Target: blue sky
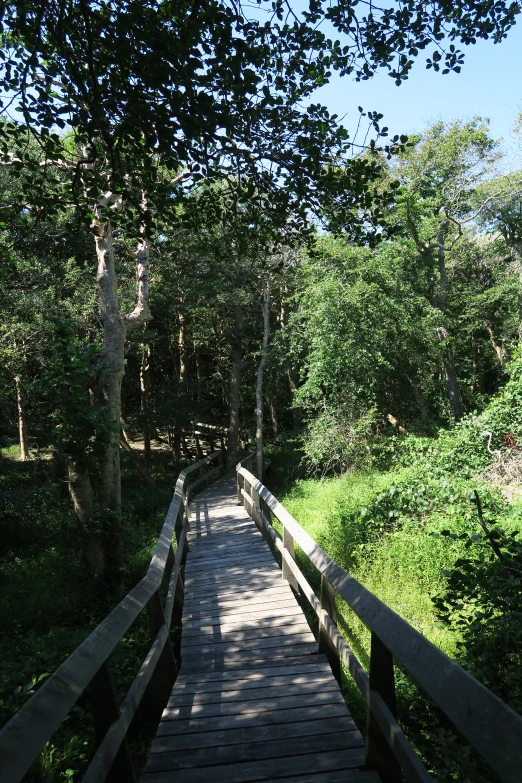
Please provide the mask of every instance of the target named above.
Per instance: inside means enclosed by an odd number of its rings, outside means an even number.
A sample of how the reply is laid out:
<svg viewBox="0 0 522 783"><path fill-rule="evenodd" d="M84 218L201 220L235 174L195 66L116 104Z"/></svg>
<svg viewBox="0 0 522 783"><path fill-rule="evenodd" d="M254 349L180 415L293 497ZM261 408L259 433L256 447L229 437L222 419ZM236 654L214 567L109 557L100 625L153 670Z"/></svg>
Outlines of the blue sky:
<svg viewBox="0 0 522 783"><path fill-rule="evenodd" d="M465 62L460 74L441 75L425 68L425 55L420 54L407 81L397 87L392 79L383 71L369 81L356 83L347 77L333 77L331 83L317 91L315 99L340 116L346 115L343 125L353 131L353 123L358 114L356 106L360 105L366 110L376 110L384 115L382 123L388 125L391 135L423 130L429 121L435 119L452 120L458 118L466 119L478 115L490 118L492 135L496 138L504 137L507 150L519 149L519 143L513 141L512 130L516 118L522 111L522 16L500 45L482 41L473 46L457 46L465 52Z"/></svg>

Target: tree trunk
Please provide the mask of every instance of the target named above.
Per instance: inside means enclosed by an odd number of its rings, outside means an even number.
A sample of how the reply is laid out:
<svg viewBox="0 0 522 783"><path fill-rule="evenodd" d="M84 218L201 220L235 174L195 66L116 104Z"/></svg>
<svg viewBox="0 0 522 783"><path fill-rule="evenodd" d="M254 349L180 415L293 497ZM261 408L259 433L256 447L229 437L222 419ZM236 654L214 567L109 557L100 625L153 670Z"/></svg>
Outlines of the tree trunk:
<svg viewBox="0 0 522 783"><path fill-rule="evenodd" d="M227 461L233 465L236 458L240 425L239 414L239 391L241 376L241 368L243 355L242 342L242 338L243 320L241 306L236 302L233 307L234 321L234 329L232 337L231 352L231 371L229 395L229 426L227 434Z"/></svg>
<svg viewBox="0 0 522 783"><path fill-rule="evenodd" d="M411 376L405 375L410 384L412 388L413 392L421 417L422 422L425 423L428 419L428 412L425 400L423 395L417 384Z"/></svg>
<svg viewBox="0 0 522 783"><path fill-rule="evenodd" d="M447 394L455 421L460 421L463 415L462 404L458 384L454 360L453 353L450 347L443 347L444 353L443 358L443 362ZM442 345L449 337L448 331L443 327L437 327L437 338Z"/></svg>
<svg viewBox="0 0 522 783"><path fill-rule="evenodd" d="M120 443L123 449L128 453L131 460L149 487L155 487L155 483L148 469L146 464L142 459L140 455L135 452L128 442L122 427L120 435Z"/></svg>
<svg viewBox="0 0 522 783"><path fill-rule="evenodd" d="M79 520L82 540L82 552L84 561L88 571L93 576L100 577L105 569L105 548L102 536L95 528L93 516L94 516L95 506L93 491L88 471L82 462L70 456L67 459L69 489L73 502L76 515Z"/></svg>
<svg viewBox="0 0 522 783"><path fill-rule="evenodd" d="M178 412L180 406L179 395L183 390L186 379L187 370L186 361L185 330L185 317L181 309L178 313L179 332L178 337L178 355L179 359L178 370ZM181 424L178 423L175 430L174 447L174 451L175 459L177 463L181 462L182 451L186 455L187 450L186 443L184 438ZM183 304L183 298L180 298L180 304Z"/></svg>
<svg viewBox="0 0 522 783"><path fill-rule="evenodd" d="M179 349L179 385L183 384L186 380L187 373L186 354L186 336L185 315L180 311L178 315L179 329L178 345ZM182 298L179 302L183 302Z"/></svg>
<svg viewBox="0 0 522 783"><path fill-rule="evenodd" d="M490 343L497 357L499 363L502 368L504 364L504 352L503 347L500 347L495 341L491 325L488 321L484 321L485 326L489 337Z"/></svg>
<svg viewBox="0 0 522 783"><path fill-rule="evenodd" d="M459 421L462 418L463 412L455 365L453 352L450 345L443 346L443 361L446 384L447 394L455 421ZM439 270L439 289L437 299L437 305L443 317L446 309L446 304L448 280L445 259L445 252L444 245L446 227L444 225L439 229L438 240L438 247L437 251ZM436 328L439 343L443 344L450 336L448 331L444 324Z"/></svg>
<svg viewBox="0 0 522 783"><path fill-rule="evenodd" d="M263 374L269 335L270 317L270 305L268 289L266 287L263 293L263 308L262 306L264 330L263 331L262 352L260 361L258 367L256 391L256 454L257 474L260 481L263 479L263 399L262 395L263 381Z"/></svg>
<svg viewBox="0 0 522 783"><path fill-rule="evenodd" d="M272 428L273 436L277 437L279 429L279 426L277 410L277 405L276 401L273 396L270 400L270 409Z"/></svg>
<svg viewBox="0 0 522 783"><path fill-rule="evenodd" d="M29 459L29 455L24 408L22 385L20 376L18 374L14 379L15 383L17 402L18 415L19 435L21 457L21 461L25 461Z"/></svg>
<svg viewBox="0 0 522 783"><path fill-rule="evenodd" d="M195 362L196 366L197 386L197 399L199 403L203 403L204 393L204 382L202 367L201 347L198 343L195 346Z"/></svg>
<svg viewBox="0 0 522 783"><path fill-rule="evenodd" d="M151 438L149 416L149 394L150 372L150 359L151 355L149 345L142 345L142 355L140 373L140 407L143 420L144 453L147 463L151 458Z"/></svg>
<svg viewBox="0 0 522 783"><path fill-rule="evenodd" d="M149 238L150 234L151 218L148 201L144 192L142 196L140 207L140 214L141 214L138 244L136 254L136 277L138 288L137 304L132 312L126 316L125 321L129 325L144 323L152 319L152 317L149 306L149 285L148 272L150 261L150 242Z"/></svg>
<svg viewBox="0 0 522 783"><path fill-rule="evenodd" d="M300 429L302 422L301 409L295 406L293 402L295 393L297 389L297 379L291 365L290 359L286 358L286 375L288 383L288 389L292 407L293 427L296 430ZM287 318L286 307L286 296L287 292L286 288L281 288L281 302L280 315L281 335L285 356L288 357L288 351L286 350L287 342L285 331Z"/></svg>
<svg viewBox="0 0 522 783"><path fill-rule="evenodd" d="M125 322L119 311L119 307L111 225L107 220L95 238L98 263L97 277L99 292L101 317L103 328L103 363L100 375L100 387L101 395L107 411L107 437L103 446L103 450L99 488L99 503L104 511L109 513L111 521L110 530L105 537L106 551L105 566L117 572L123 564L123 553L121 531L121 493L120 446L121 386L124 373L124 352L126 333Z"/></svg>

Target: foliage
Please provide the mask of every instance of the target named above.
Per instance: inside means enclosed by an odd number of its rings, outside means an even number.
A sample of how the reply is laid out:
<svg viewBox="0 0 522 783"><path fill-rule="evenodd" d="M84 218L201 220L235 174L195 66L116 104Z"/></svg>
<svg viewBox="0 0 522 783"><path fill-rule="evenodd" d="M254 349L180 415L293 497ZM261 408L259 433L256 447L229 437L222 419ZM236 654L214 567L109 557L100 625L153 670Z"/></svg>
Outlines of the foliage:
<svg viewBox="0 0 522 783"><path fill-rule="evenodd" d="M39 461L21 462L11 447L2 449L2 470L0 474L0 514L3 529L0 574L0 623L5 632L0 643L0 653L3 663L0 684L0 725L4 724L46 679L84 639L112 607L105 594L89 578L83 567L74 514L60 481L56 481L51 454L45 453ZM152 466L157 489L142 493L136 484L133 465L123 461L123 495L125 526L126 566L126 588L139 581L147 567L170 499L177 468L159 457ZM84 695L71 711L70 716L46 746L27 778L32 783L55 783L66 780L79 780L92 753L94 739L89 701ZM110 659L111 669L119 695L123 697L138 670L150 642L147 617L134 625ZM144 738L154 733L142 714L131 728L133 751L139 762L142 758Z"/></svg>
<svg viewBox="0 0 522 783"><path fill-rule="evenodd" d="M518 711L522 711L522 694L520 690L520 655L522 643L522 606L521 591L522 565L522 543L519 539L521 509L517 508L507 527L486 527L487 533L462 533L458 535L447 530L441 531L441 535L463 541L464 552L454 563L452 568L443 572L446 578L445 591L433 599L439 617L450 626L458 628L461 633L460 654L473 674ZM485 518L489 521L491 515L486 513Z"/></svg>

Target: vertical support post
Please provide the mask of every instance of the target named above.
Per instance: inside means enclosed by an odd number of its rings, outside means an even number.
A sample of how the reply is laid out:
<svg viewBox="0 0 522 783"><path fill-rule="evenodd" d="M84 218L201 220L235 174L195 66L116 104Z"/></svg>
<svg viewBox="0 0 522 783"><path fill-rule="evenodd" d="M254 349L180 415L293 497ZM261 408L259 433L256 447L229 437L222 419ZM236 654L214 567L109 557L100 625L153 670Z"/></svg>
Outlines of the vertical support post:
<svg viewBox="0 0 522 783"><path fill-rule="evenodd" d="M172 616L172 625L177 627L181 626L184 601L184 584L180 573L178 574L175 591Z"/></svg>
<svg viewBox="0 0 522 783"><path fill-rule="evenodd" d="M187 489L184 506L184 524L186 527L187 532L191 530L190 521L190 498L189 489ZM187 550L188 552L188 545Z"/></svg>
<svg viewBox="0 0 522 783"><path fill-rule="evenodd" d="M366 762L368 767L376 770L384 783L398 783L402 780L401 767L389 745L370 708L372 695L372 691L379 693L394 716L397 716L393 656L389 650L373 631L371 637L370 668L369 672L370 702L368 706L367 724Z"/></svg>
<svg viewBox="0 0 522 783"><path fill-rule="evenodd" d="M209 444L210 454L213 454L215 451L215 440L213 436L210 436L209 439Z"/></svg>
<svg viewBox="0 0 522 783"><path fill-rule="evenodd" d="M333 673L338 683L341 684L341 672L339 652L322 621L320 619L319 627L318 652L326 655ZM335 596L335 589L324 575L321 573L321 582L320 599L321 609L325 610L330 617L333 623L337 626L337 614Z"/></svg>
<svg viewBox="0 0 522 783"><path fill-rule="evenodd" d="M239 472L240 467L240 463L236 466L237 486L237 505L244 505L244 501L242 493L242 489L244 489L245 485L245 480L243 476Z"/></svg>
<svg viewBox="0 0 522 783"><path fill-rule="evenodd" d="M294 541L293 537L283 523L283 542L282 565L282 579L288 582L291 587L297 592L299 590L299 586L297 580L286 561L286 555L288 555L295 561Z"/></svg>
<svg viewBox="0 0 522 783"><path fill-rule="evenodd" d="M184 592L184 584L180 573L178 573L174 597L172 617L172 628L181 629L185 590ZM175 639L176 639L174 652L179 661L181 658L181 634L179 630L176 630Z"/></svg>
<svg viewBox="0 0 522 783"><path fill-rule="evenodd" d="M177 666L171 641L169 636L166 641L148 687L144 706L150 718L159 718L167 701L178 673ZM151 636L153 641L165 622L164 612L157 589L147 605Z"/></svg>
<svg viewBox="0 0 522 783"><path fill-rule="evenodd" d="M259 507L260 501L260 496L258 491L250 484L250 496L252 501L251 510L251 515L258 528L265 538L265 533L263 524L258 512L254 506L254 502L258 508Z"/></svg>
<svg viewBox="0 0 522 783"><path fill-rule="evenodd" d="M183 528L183 525L187 523L187 521L185 518L186 509L185 502L182 501L179 508L178 515L175 526L175 535L177 543L179 544L179 542ZM186 538L185 536L184 551L182 557L182 565L186 564L185 563L187 554L190 549ZM187 531L189 528L187 525Z"/></svg>
<svg viewBox="0 0 522 783"><path fill-rule="evenodd" d="M196 455L198 460L200 460L204 457L199 438L199 436L195 431L194 435L195 441Z"/></svg>
<svg viewBox="0 0 522 783"><path fill-rule="evenodd" d="M96 740L97 746L101 743L112 723L120 717L120 710L108 663L104 662L91 681L89 688L89 693L91 701ZM107 783L117 783L124 780L130 783L135 783L137 779L126 736L125 735L106 779Z"/></svg>
<svg viewBox="0 0 522 783"><path fill-rule="evenodd" d="M248 479L244 476L244 486L243 486L245 493L244 499L244 503L245 509L250 516L252 511L251 500L252 496L251 485ZM248 497L250 499L250 503L249 501Z"/></svg>

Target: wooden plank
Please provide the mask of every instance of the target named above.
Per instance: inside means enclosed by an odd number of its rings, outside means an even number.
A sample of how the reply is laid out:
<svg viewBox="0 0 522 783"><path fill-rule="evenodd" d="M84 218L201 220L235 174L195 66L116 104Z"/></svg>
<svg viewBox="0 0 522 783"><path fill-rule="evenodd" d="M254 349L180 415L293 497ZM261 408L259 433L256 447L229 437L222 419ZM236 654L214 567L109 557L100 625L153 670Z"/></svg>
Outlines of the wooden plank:
<svg viewBox="0 0 522 783"><path fill-rule="evenodd" d="M228 582L208 584L209 585L202 584L191 587L190 594L192 598L206 596L210 597L215 596L220 596L241 591L250 590L261 590L267 587L273 587L281 584L280 579L276 572L265 575L257 575L249 579L249 577Z"/></svg>
<svg viewBox="0 0 522 783"><path fill-rule="evenodd" d="M249 577L254 569L258 575L271 575L280 571L274 560L263 562L261 569L255 568L255 560L253 564L233 566L222 569L217 569L209 573L201 572L197 572L193 575L187 574L186 582L187 586L194 586L200 584L218 584L229 581L233 581L236 578L242 578Z"/></svg>
<svg viewBox="0 0 522 783"><path fill-rule="evenodd" d="M228 730L237 730L241 728L259 728L265 726L274 726L277 732L285 732L285 725L301 722L311 722L314 726L319 720L349 716L346 705L344 701L333 704L322 704L318 706L308 706L275 711L253 712L223 716L219 715L214 717L197 717L171 720L163 719L158 728L157 738L172 735L188 738L190 735L197 734L205 735L213 731Z"/></svg>
<svg viewBox="0 0 522 783"><path fill-rule="evenodd" d="M244 614L251 612L262 612L271 608L292 607L296 605L296 601L293 595L282 592L274 597L268 597L268 599L264 596L243 601L223 602L212 603L205 605L197 604L193 607L186 607L184 614L184 619L200 619L205 617L216 616L226 618L230 615Z"/></svg>
<svg viewBox="0 0 522 783"><path fill-rule="evenodd" d="M199 522L196 517L196 520L192 520L191 531L191 536L204 540L205 545L211 540L216 541L223 541L231 537L232 542L237 542L251 538L258 540L257 529L250 519L244 520L223 520L219 523L210 524L203 522Z"/></svg>
<svg viewBox="0 0 522 783"><path fill-rule="evenodd" d="M166 735L156 739L152 748L152 753L163 752L175 752L204 748L213 748L221 746L233 746L248 742L257 743L282 739L288 740L297 737L305 737L340 731L345 731L357 736L351 737L350 741L358 746L364 744L362 737L356 728L352 718L348 714L338 717L263 726L238 727L232 729L198 732L192 734Z"/></svg>
<svg viewBox="0 0 522 783"><path fill-rule="evenodd" d="M338 688L327 691L311 693L292 694L287 696L281 695L268 699L260 699L236 701L222 704L218 703L183 705L178 705L164 708L163 719L203 717L209 717L223 715L235 715L246 713L291 709L298 707L317 706L321 704L328 704L345 703Z"/></svg>
<svg viewBox="0 0 522 783"><path fill-rule="evenodd" d="M265 546L261 545L257 541L232 549L224 549L221 551L205 551L191 553L190 558L191 568L201 569L203 567L213 567L218 563L223 562L229 562L232 560L240 561L243 559L251 559L257 556L261 556L269 559L271 556L270 550Z"/></svg>
<svg viewBox="0 0 522 783"><path fill-rule="evenodd" d="M188 655L184 656L183 661L186 667L183 671L188 671L189 667L198 670L208 665L213 666L212 670L216 670L221 667L230 668L237 668L239 664L246 665L259 666L264 659L254 650L250 650L237 653L219 654L215 651L208 654L192 655ZM270 653L270 660L285 658L289 656L300 657L306 656L306 658L317 653L317 648L315 643L308 643L304 644L299 644L279 650L275 647Z"/></svg>
<svg viewBox="0 0 522 783"><path fill-rule="evenodd" d="M378 776L375 772L368 770L346 770L344 771L331 772L288 778L284 778L284 783L381 783Z"/></svg>
<svg viewBox="0 0 522 783"><path fill-rule="evenodd" d="M266 650L268 655L271 648L279 650L287 646L308 643L313 644L315 640L311 632L309 631L301 634L283 635L243 641L230 642L228 641L211 643L211 640L205 640L205 642L196 644L184 649L187 655L199 655L207 653L213 654L227 654L237 652L242 652L248 650Z"/></svg>
<svg viewBox="0 0 522 783"><path fill-rule="evenodd" d="M167 708L186 705L192 706L218 703L222 705L235 702L251 702L259 700L267 700L277 698L283 693L286 697L308 694L312 695L318 692L325 693L336 689L336 684L330 676L322 675L321 677L308 681L296 683L290 683L284 686L267 683L256 684L257 687L225 690L210 690L198 688L187 692L174 689L168 703Z"/></svg>
<svg viewBox="0 0 522 783"><path fill-rule="evenodd" d="M188 618L188 612L185 627L186 636L193 635L197 632L202 634L214 632L219 629L224 632L230 632L234 630L233 626L243 626L235 630L242 631L254 630L260 628L281 626L285 625L285 618L288 618L288 625L305 622L304 614L297 603L292 604L288 602L278 614L270 613L273 603L256 603L247 604L244 614L256 612L255 618L248 620L242 620L242 607L239 605L228 607L228 611L222 613L216 608L194 618ZM199 607L193 614L201 614ZM197 630L204 627L208 630Z"/></svg>
<svg viewBox="0 0 522 783"><path fill-rule="evenodd" d="M158 771L175 769L184 771L190 768L226 764L237 764L243 762L259 762L263 760L275 759L291 755L308 754L365 747L359 731L336 731L325 733L315 732L304 737L293 736L290 743L288 738L273 739L261 743L251 742L199 749L179 749L175 754L168 751L151 753L146 768L147 773Z"/></svg>
<svg viewBox="0 0 522 783"><path fill-rule="evenodd" d="M212 563L225 557L240 556L255 553L267 554L266 544L260 536L259 541L240 541L235 545L205 547L200 549L192 548L189 558L191 565L198 565L204 562Z"/></svg>
<svg viewBox="0 0 522 783"><path fill-rule="evenodd" d="M214 605L221 606L239 604L246 602L271 600L272 597L283 596L293 596L289 587L285 585L280 584L257 590L245 590L238 593L234 592L229 594L202 596L197 598L187 597L185 601L185 607L189 609Z"/></svg>
<svg viewBox="0 0 522 783"><path fill-rule="evenodd" d="M265 608L242 613L238 611L234 612L212 613L195 612L186 614L186 620L191 620L195 623L199 622L203 625L208 624L219 624L225 619L229 622L233 617L238 622L254 620L258 618L276 617L285 616L288 614L303 614L300 608L294 601L294 605L290 602L279 602L279 605L273 608Z"/></svg>
<svg viewBox="0 0 522 783"><path fill-rule="evenodd" d="M183 634L186 639L192 636L201 635L211 636L219 632L226 633L230 633L234 631L243 632L247 632L253 630L267 630L279 627L283 628L298 625L303 623L303 613L296 610L294 614L286 614L279 617L258 618L257 620L243 623L231 622L226 622L215 625L201 625L200 621L196 621L200 625L194 625L192 621L187 621L184 625Z"/></svg>
<svg viewBox="0 0 522 783"><path fill-rule="evenodd" d="M199 783L203 780L210 780L214 783L254 783L254 781L270 781L286 777L290 775L358 768L364 761L364 751L358 747L353 749L321 752L283 758L233 764L225 764L215 767L203 767L183 771L183 783ZM180 780L175 770L166 770L157 772L145 773L142 779L144 783L176 783Z"/></svg>
<svg viewBox="0 0 522 783"><path fill-rule="evenodd" d="M209 561L198 564L190 563L189 571L191 579L196 578L200 575L211 577L215 574L234 572L239 569L248 569L249 571L260 566L267 568L271 567L274 561L270 553L264 554L254 552L240 557L234 556L227 558L216 558L211 562Z"/></svg>
<svg viewBox="0 0 522 783"><path fill-rule="evenodd" d="M309 632L310 630L308 625L303 618L302 622L298 624L288 624L276 626L270 626L266 628L256 628L244 631L240 631L236 629L226 632L219 626L214 626L214 632L210 633L194 635L189 636L185 635L182 641L182 648L188 651L191 646L205 644L214 643L218 641L228 642L233 641L238 642L266 638L273 636L300 634Z"/></svg>
<svg viewBox="0 0 522 783"><path fill-rule="evenodd" d="M169 704L174 703L176 698L181 695L210 693L227 694L231 692L244 692L249 698L251 691L256 689L283 688L283 692L287 693L286 686L305 684L310 685L332 681L331 672L322 670L322 671L295 672L291 671L271 676L265 673L262 679L235 679L191 682L191 683L178 680L169 700Z"/></svg>
<svg viewBox="0 0 522 783"><path fill-rule="evenodd" d="M193 552L198 555L213 552L219 553L236 549L243 549L251 545L258 546L262 545L266 547L265 540L251 519L247 518L245 522L237 522L234 529L238 530L238 525L242 525L243 535L238 536L231 538L224 536L220 539L218 535L209 537L200 538L194 541L194 548ZM193 527L190 533L193 536ZM194 525L198 523L193 521Z"/></svg>
<svg viewBox="0 0 522 783"><path fill-rule="evenodd" d="M320 668L303 667L302 670L287 669L274 667L265 670L256 677L257 672L238 674L234 677L222 678L216 678L209 680L199 679L190 681L180 677L176 682L176 686L173 690L171 696L173 697L178 693L207 693L214 691L221 693L231 690L248 690L262 686L273 687L288 685L296 685L307 682L318 682L327 679L331 679L331 672L326 668L321 666ZM272 673L275 668L276 672Z"/></svg>
<svg viewBox="0 0 522 783"><path fill-rule="evenodd" d="M316 646L307 645L297 645L291 648L285 648L282 655L272 651L269 657L261 658L251 651L241 654L232 654L227 657L211 655L198 657L188 655L183 657L181 671L186 676L199 674L203 671L210 673L221 673L225 671L235 672L246 667L259 670L267 666L293 666L303 663L307 664L311 661L315 661L317 657Z"/></svg>
<svg viewBox="0 0 522 783"><path fill-rule="evenodd" d="M243 670L230 672L215 672L203 673L195 675L181 675L178 677L177 684L186 683L199 683L219 681L224 682L231 680L235 680L239 681L246 680L258 681L266 677L285 675L293 676L295 674L310 672L322 672L327 673L330 671L328 662L326 660L315 663L304 663L300 661L293 663L290 669L286 666L276 665L270 665L261 669L253 669L248 668Z"/></svg>
<svg viewBox="0 0 522 783"><path fill-rule="evenodd" d="M255 586L256 580L274 576L280 571L275 561L273 567L262 566L264 567L256 571L255 575L251 573L252 569L238 568L233 571L228 571L220 575L219 573L208 577L206 582L204 575L198 576L194 578L188 575L185 584L191 589L207 585L210 591L214 586L219 587L230 585L234 585L243 583L248 580Z"/></svg>

